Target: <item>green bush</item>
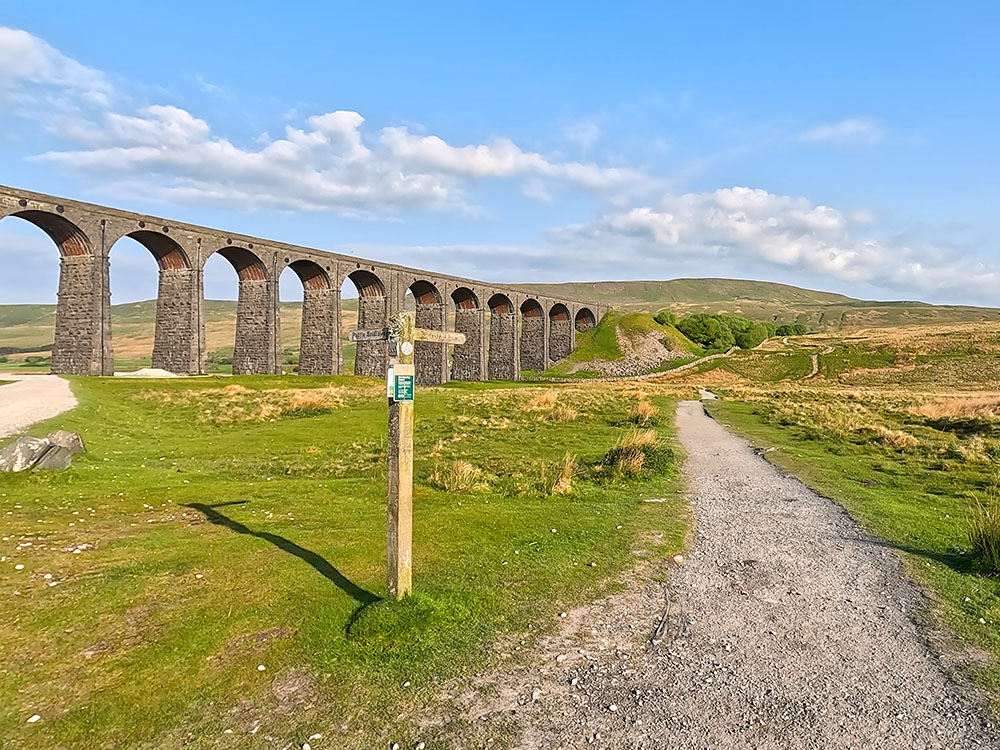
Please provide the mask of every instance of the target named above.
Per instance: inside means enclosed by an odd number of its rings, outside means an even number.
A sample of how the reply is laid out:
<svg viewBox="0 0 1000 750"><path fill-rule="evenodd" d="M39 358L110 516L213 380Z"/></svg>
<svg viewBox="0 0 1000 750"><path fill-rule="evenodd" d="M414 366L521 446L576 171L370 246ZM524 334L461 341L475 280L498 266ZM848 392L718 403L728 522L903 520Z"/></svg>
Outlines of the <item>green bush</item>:
<svg viewBox="0 0 1000 750"><path fill-rule="evenodd" d="M807 331L806 327L801 324L782 324L777 327L775 331L775 335L782 336L796 336L805 335Z"/></svg>
<svg viewBox="0 0 1000 750"><path fill-rule="evenodd" d="M728 326L721 322L718 316L703 314L698 314L682 318L677 324L677 329L691 340L709 350L727 350L735 344L735 338Z"/></svg>
<svg viewBox="0 0 1000 750"><path fill-rule="evenodd" d="M736 345L743 349L753 349L771 336L771 330L766 324L760 323L752 323L746 330L735 335L735 339Z"/></svg>
<svg viewBox="0 0 1000 750"><path fill-rule="evenodd" d="M654 316L655 322L665 326L676 326L679 319L676 314L669 310L662 310Z"/></svg>

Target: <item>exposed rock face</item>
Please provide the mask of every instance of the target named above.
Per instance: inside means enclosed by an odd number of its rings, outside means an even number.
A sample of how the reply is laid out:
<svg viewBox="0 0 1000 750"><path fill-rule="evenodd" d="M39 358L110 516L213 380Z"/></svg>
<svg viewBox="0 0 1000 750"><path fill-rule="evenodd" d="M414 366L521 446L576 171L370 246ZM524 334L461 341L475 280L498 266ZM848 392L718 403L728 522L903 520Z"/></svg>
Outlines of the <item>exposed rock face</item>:
<svg viewBox="0 0 1000 750"><path fill-rule="evenodd" d="M58 429L44 438L22 436L0 450L0 471L17 472L33 469L39 470L50 469L67 469L71 464L73 455L87 452L82 439L78 433Z"/></svg>
<svg viewBox="0 0 1000 750"><path fill-rule="evenodd" d="M619 347L623 354L622 358L617 360L595 360L575 365L571 371L592 370L605 377L625 377L643 374L651 371L669 361L691 356L689 352L669 349L664 343L662 337L656 333L652 332L629 336L618 330L616 336Z"/></svg>

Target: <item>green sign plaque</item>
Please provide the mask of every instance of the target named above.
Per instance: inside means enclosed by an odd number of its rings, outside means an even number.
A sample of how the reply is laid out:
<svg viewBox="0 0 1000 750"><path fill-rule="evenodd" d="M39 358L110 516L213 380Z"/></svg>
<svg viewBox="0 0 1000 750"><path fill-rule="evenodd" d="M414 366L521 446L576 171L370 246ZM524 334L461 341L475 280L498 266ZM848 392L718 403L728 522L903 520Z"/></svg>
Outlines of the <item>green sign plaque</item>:
<svg viewBox="0 0 1000 750"><path fill-rule="evenodd" d="M414 395L414 375L404 375L396 374L394 377L394 390L393 399L398 402L409 402L413 401Z"/></svg>

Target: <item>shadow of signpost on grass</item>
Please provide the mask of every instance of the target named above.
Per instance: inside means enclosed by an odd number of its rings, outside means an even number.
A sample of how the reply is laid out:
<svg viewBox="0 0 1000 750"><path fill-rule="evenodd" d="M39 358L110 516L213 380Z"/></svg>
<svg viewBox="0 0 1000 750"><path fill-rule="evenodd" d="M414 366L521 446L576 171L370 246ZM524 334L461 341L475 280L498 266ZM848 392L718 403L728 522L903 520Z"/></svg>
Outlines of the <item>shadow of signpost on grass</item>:
<svg viewBox="0 0 1000 750"><path fill-rule="evenodd" d="M300 559L334 584L342 591L360 604L349 620L347 629L366 607L380 600L380 597L362 588L347 578L327 560L318 554L280 536L266 532L255 531L221 513L218 509L223 507L244 505L248 501L233 501L211 505L200 503L191 503L184 506L202 513L208 522L228 528L237 533L259 538Z"/></svg>

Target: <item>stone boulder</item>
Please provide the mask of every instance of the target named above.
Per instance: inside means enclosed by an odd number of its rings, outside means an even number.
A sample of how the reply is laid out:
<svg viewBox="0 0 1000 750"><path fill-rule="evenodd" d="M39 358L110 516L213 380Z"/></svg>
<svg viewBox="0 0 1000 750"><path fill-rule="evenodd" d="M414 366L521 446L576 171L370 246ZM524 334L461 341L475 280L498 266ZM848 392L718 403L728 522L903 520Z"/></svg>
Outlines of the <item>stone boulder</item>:
<svg viewBox="0 0 1000 750"><path fill-rule="evenodd" d="M31 467L33 471L42 470L60 470L69 468L72 462L73 452L68 448L57 445L51 445Z"/></svg>
<svg viewBox="0 0 1000 750"><path fill-rule="evenodd" d="M80 434L74 432L59 430L51 433L44 438L22 436L0 450L0 472L18 472L30 469L44 470L49 469L65 469L70 467L73 455L87 452Z"/></svg>
<svg viewBox="0 0 1000 750"><path fill-rule="evenodd" d="M22 436L0 450L0 471L17 472L29 469L41 458L51 445L47 439Z"/></svg>
<svg viewBox="0 0 1000 750"><path fill-rule="evenodd" d="M45 439L53 446L58 446L66 449L73 455L86 453L86 448L84 443L80 434L75 432L64 430L56 430L48 434Z"/></svg>

